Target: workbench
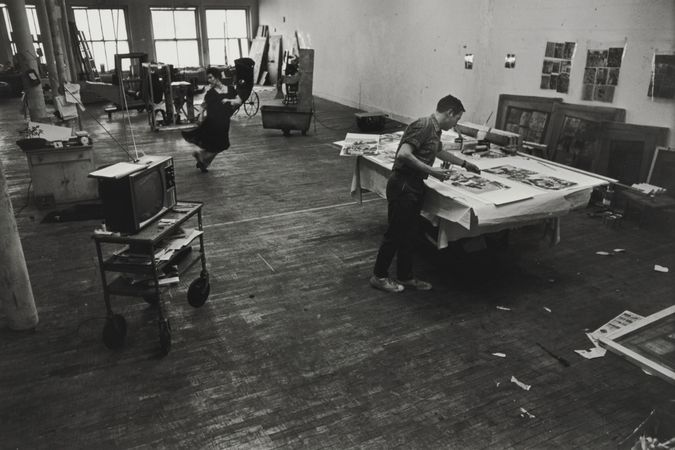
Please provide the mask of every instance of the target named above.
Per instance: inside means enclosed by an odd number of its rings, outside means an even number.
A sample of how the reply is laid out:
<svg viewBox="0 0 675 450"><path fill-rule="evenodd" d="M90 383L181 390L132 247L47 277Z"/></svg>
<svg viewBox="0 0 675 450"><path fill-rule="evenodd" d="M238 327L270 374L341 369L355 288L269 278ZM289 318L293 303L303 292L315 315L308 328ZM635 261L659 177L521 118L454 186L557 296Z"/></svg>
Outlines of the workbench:
<svg viewBox="0 0 675 450"><path fill-rule="evenodd" d="M59 147L47 146L40 148L25 149L26 156L31 177L33 193L33 198L38 205L48 205L54 203L62 203L93 200L98 197L97 182L87 176L94 170L94 153L91 145L71 145L67 142Z"/></svg>
<svg viewBox="0 0 675 450"><path fill-rule="evenodd" d="M452 184L430 177L425 182L427 189L421 215L433 225L434 235L426 235L439 249L447 247L449 242L547 221L552 244L558 243L560 218L574 209L586 206L595 187L609 184L615 180L576 170L563 165L529 155L519 153L511 156L485 158L478 155L457 155L474 163L483 171L480 176L511 187L518 195L518 200L510 201L505 197L495 203L484 199ZM393 161L392 155L380 154L356 157L351 187L352 194L361 201L364 189L372 192L386 199L386 183L392 171ZM575 184L566 188L547 189L515 182L494 174L489 174L484 170L506 165L535 172L542 175L568 180ZM454 165L453 170L466 173L464 169ZM436 166L442 162L437 158Z"/></svg>

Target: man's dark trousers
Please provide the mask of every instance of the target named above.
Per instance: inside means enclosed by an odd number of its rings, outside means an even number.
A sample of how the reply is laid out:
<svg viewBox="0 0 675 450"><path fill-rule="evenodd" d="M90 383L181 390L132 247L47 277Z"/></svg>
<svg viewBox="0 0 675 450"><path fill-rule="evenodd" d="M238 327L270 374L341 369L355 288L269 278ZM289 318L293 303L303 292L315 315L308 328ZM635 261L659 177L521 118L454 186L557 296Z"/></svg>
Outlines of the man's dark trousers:
<svg viewBox="0 0 675 450"><path fill-rule="evenodd" d="M425 187L423 179L416 175L394 171L387 184L386 193L388 204L388 227L377 255L374 271L374 275L380 278L388 277L388 270L396 254L397 257L397 279L402 280L409 280L414 277L412 272L414 244L417 233L420 213L423 201Z"/></svg>

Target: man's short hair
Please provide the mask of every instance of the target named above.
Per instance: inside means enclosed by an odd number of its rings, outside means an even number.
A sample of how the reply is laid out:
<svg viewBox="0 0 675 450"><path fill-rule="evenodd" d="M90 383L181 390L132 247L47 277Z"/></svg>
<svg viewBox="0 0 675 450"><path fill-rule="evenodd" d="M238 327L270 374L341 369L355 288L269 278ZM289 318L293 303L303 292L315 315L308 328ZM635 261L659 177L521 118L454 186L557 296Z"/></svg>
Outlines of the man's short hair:
<svg viewBox="0 0 675 450"><path fill-rule="evenodd" d="M437 112L445 112L452 109L453 114L457 114L461 112L465 112L465 109L461 101L455 97L451 95L447 95L438 101L436 109Z"/></svg>

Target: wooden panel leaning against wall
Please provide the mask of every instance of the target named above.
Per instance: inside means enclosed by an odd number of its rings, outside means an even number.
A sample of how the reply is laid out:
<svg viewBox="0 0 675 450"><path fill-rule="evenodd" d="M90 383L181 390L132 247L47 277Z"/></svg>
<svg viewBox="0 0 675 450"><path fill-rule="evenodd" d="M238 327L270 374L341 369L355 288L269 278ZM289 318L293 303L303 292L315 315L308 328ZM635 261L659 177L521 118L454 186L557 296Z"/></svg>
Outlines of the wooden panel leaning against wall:
<svg viewBox="0 0 675 450"><path fill-rule="evenodd" d="M619 108L564 103L561 98L500 94L495 128L520 134L525 142L531 142L546 145L544 157L573 167L618 179L623 184L646 182L656 146L666 145L669 129L662 127L655 127L625 123L626 110Z"/></svg>
<svg viewBox="0 0 675 450"><path fill-rule="evenodd" d="M611 122L603 122L602 127L601 144L594 163L594 172L603 174L616 179L623 184L630 185L647 181L650 169L656 148L666 144L668 138L669 128Z"/></svg>
<svg viewBox="0 0 675 450"><path fill-rule="evenodd" d="M551 129L550 124L552 111L555 105L562 103L562 98L527 96L507 94L500 94L499 101L495 124L495 128L516 133L522 136L524 141L532 142L546 145L550 140Z"/></svg>
<svg viewBox="0 0 675 450"><path fill-rule="evenodd" d="M584 170L594 172L601 166L598 162L597 155L600 150L603 131L602 122L625 122L625 109L607 107L561 103L555 105L552 112L550 125L551 129L550 139L547 143L549 154L551 160Z"/></svg>

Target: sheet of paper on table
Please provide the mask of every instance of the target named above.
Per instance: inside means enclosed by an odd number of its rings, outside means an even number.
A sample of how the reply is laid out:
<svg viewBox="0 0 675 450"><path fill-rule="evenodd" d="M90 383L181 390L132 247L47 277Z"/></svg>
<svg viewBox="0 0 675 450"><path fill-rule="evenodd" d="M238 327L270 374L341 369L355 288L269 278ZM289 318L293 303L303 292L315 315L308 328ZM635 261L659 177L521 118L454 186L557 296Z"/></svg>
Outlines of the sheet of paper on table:
<svg viewBox="0 0 675 450"><path fill-rule="evenodd" d="M498 177L483 173L480 175L475 174L456 166L452 168L453 172L450 178L444 182L437 180L430 182L438 186L439 192L452 196L448 189L454 190L472 199L478 200L485 203L493 204L497 206L516 202L531 198L538 193L533 189L503 180Z"/></svg>
<svg viewBox="0 0 675 450"><path fill-rule="evenodd" d="M345 140L340 153L340 156L350 156L373 155L378 154L379 135L371 134L367 134L347 133Z"/></svg>

